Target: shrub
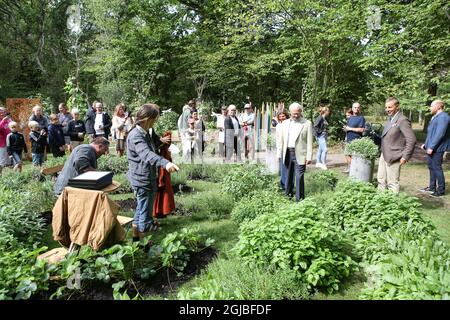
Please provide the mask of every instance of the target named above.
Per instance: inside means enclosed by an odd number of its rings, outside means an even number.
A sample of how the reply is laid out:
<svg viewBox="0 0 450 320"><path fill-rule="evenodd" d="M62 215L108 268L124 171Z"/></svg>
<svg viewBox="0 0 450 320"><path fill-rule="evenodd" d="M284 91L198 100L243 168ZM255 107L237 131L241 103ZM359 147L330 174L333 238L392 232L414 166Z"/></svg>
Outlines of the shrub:
<svg viewBox="0 0 450 320"><path fill-rule="evenodd" d="M154 128L158 135L163 136L164 132L168 131L177 130L178 129L177 124L179 116L180 115L173 111L163 111L161 115Z"/></svg>
<svg viewBox="0 0 450 320"><path fill-rule="evenodd" d="M325 205L324 210L327 214L335 226L340 226L348 237L354 241L355 253L365 260L369 261L376 260L380 255L374 250L380 234L392 228L399 227L411 224L414 229L417 237L425 236L434 232L434 227L428 220L424 218L419 210L420 203L415 199L404 194L396 195L388 191L378 192L375 187L364 183L351 180L346 180L338 183L336 190L329 198Z"/></svg>
<svg viewBox="0 0 450 320"><path fill-rule="evenodd" d="M111 171L115 173L113 174L122 174L127 172L128 170L128 162L127 157L123 156L124 157L120 157L112 155L104 155L98 159L98 170L101 171Z"/></svg>
<svg viewBox="0 0 450 320"><path fill-rule="evenodd" d="M0 198L0 239L8 239L10 237L25 247L30 247L35 243L41 241L45 230L45 225L44 220L40 213L32 209L30 205L33 201L33 194L27 193L21 193L21 197L18 197L16 192L6 191L2 191ZM0 240L1 245L0 250L5 249L3 248L9 244Z"/></svg>
<svg viewBox="0 0 450 320"><path fill-rule="evenodd" d="M36 292L48 290L50 273L52 267L48 266L44 261L36 261L37 256L47 249L45 247L28 251L30 250L16 245L14 250L0 250L0 300L27 299Z"/></svg>
<svg viewBox="0 0 450 320"><path fill-rule="evenodd" d="M333 190L338 182L338 178L336 173L332 171L326 170L321 170L319 171L315 170L311 174L305 173L305 191L307 196L309 195L323 192Z"/></svg>
<svg viewBox="0 0 450 320"><path fill-rule="evenodd" d="M79 253L69 254L58 263L52 274L58 276L60 287L51 297L62 298L67 294L67 288L64 284L69 277L73 276L74 272L78 269L80 273L81 285L86 286L95 281L101 281L107 283L120 281L131 282L134 278L147 279L161 269L170 269L175 271L180 275L186 266L190 259L191 254L195 253L212 244L214 240L208 239L206 240L193 229L188 228L184 228L180 231L171 233L166 235L159 245L152 246L148 254L143 250L145 244L150 239L150 235L140 242L134 242L130 244L116 245L102 251L95 252L89 247L85 246L80 249ZM74 288L79 290L84 288Z"/></svg>
<svg viewBox="0 0 450 320"><path fill-rule="evenodd" d="M289 200L285 196L267 190L263 190L254 192L243 198L236 204L231 213L231 218L238 223L242 222L245 220L252 220L258 216L264 214L274 214L279 209L282 204L286 204Z"/></svg>
<svg viewBox="0 0 450 320"><path fill-rule="evenodd" d="M202 280L194 287L190 289L181 289L178 294L178 299L197 300L257 300L304 299L308 298L308 291L305 283L301 281L297 272L288 269L284 270L276 270L272 267L264 267L256 265L242 263L238 257L233 257L229 260L223 259L218 259L209 265Z"/></svg>
<svg viewBox="0 0 450 320"><path fill-rule="evenodd" d="M348 152L349 152L354 155L357 155L363 158L368 160L372 160L376 159L379 155L379 150L375 143L374 144L373 140L367 137L362 138L354 140L348 145Z"/></svg>
<svg viewBox="0 0 450 320"><path fill-rule="evenodd" d="M273 215L261 215L253 220L243 223L240 228L241 233L235 249L246 262L255 262L261 265L273 265L281 269L291 269L297 271L301 274L301 279L307 283L309 289L316 287L324 287L330 292L338 289L338 285L341 279L349 275L356 265L350 257L343 253L345 245L338 228L327 222L319 208L311 201L305 200L300 203L286 205L281 208Z"/></svg>
<svg viewBox="0 0 450 320"><path fill-rule="evenodd" d="M248 164L230 168L226 176L222 180L222 191L231 195L236 200L237 200L248 194L249 191L260 190L273 187L273 179L271 176L267 175L263 166L253 165L247 165Z"/></svg>
<svg viewBox="0 0 450 320"><path fill-rule="evenodd" d="M211 238L204 241L202 236L198 234L197 230L189 228L184 228L180 231L167 234L160 244L160 245L153 247L148 254L161 261L161 266L176 271L178 275L181 275L188 263L192 254L198 252L202 249L211 245L214 242Z"/></svg>

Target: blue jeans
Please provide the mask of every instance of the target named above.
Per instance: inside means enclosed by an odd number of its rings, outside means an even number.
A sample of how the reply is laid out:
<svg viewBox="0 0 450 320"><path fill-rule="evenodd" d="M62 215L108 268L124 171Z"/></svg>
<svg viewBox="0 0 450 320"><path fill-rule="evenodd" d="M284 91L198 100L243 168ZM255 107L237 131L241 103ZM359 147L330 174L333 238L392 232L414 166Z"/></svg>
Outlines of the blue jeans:
<svg viewBox="0 0 450 320"><path fill-rule="evenodd" d="M285 192L287 196L293 196L294 180L294 174L295 176L296 200L297 202L305 198L304 183L304 174L306 169L306 165L299 165L296 159L295 152L291 152L288 150L286 154L285 161L285 165L286 163L288 168L287 172L286 185Z"/></svg>
<svg viewBox="0 0 450 320"><path fill-rule="evenodd" d="M152 215L153 211L153 205L155 194L155 192L139 187L133 187L137 202L136 207L133 224L135 224L139 232L144 232L148 231L153 221Z"/></svg>
<svg viewBox="0 0 450 320"><path fill-rule="evenodd" d="M12 152L12 156L13 164L17 165L18 164L22 164L22 153Z"/></svg>
<svg viewBox="0 0 450 320"><path fill-rule="evenodd" d="M430 174L430 179L429 188L433 190L440 194L445 194L445 179L442 167L443 158L444 152L438 152L431 155L427 155L427 161Z"/></svg>
<svg viewBox="0 0 450 320"><path fill-rule="evenodd" d="M326 137L320 136L322 137L316 137L317 141L319 146L317 154L317 159L316 157L317 163L319 163L326 164L327 148L327 141Z"/></svg>
<svg viewBox="0 0 450 320"><path fill-rule="evenodd" d="M34 166L42 166L44 158L44 153L36 154L37 153L32 153L32 162Z"/></svg>

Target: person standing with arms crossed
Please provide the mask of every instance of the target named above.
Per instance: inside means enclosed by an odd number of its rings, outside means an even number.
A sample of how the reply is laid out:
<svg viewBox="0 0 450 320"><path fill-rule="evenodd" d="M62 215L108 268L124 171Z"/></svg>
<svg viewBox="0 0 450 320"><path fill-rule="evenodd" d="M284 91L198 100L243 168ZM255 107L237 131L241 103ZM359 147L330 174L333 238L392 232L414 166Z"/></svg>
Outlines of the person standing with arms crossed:
<svg viewBox="0 0 450 320"><path fill-rule="evenodd" d="M348 166L344 173L349 173L352 158L347 149L348 144L352 142L353 140L362 138L362 135L365 130L365 124L366 122L364 116L360 115L361 107L360 103L354 102L352 106L353 115L347 119L347 123L343 128L346 133L346 144L345 153Z"/></svg>

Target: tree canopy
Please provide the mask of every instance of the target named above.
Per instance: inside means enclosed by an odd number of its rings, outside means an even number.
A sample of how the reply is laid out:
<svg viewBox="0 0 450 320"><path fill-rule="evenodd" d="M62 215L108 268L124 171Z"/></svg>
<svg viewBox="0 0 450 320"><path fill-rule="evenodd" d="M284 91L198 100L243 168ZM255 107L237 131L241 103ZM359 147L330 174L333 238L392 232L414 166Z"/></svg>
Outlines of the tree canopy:
<svg viewBox="0 0 450 320"><path fill-rule="evenodd" d="M351 0L78 0L48 0L36 1L0 0L0 98L38 96L47 97L55 104L68 100L75 92L81 97L72 101L102 100L109 109L121 101L136 106L148 100L180 112L183 103L192 98L210 101L216 106L233 103L240 107L249 96L256 105L266 101L300 101L311 110L323 103L342 109L356 100L369 104L381 104L388 95L399 96L405 109L420 110L435 96L445 99L450 97L449 67L450 63L450 7L445 0ZM71 29L69 21L80 24L79 30ZM78 4L79 11L68 10Z"/></svg>

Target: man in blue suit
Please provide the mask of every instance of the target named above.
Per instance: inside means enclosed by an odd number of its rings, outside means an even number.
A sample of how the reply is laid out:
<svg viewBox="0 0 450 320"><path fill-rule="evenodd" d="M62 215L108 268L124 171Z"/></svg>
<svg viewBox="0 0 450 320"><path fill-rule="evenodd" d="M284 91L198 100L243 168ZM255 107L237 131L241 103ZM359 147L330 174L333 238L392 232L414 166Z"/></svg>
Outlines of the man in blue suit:
<svg viewBox="0 0 450 320"><path fill-rule="evenodd" d="M426 151L428 159L428 166L430 174L430 179L429 186L419 190L423 192L431 192L431 196L438 197L445 195L445 180L442 168L442 164L444 152L450 151L450 117L447 113L443 111L445 103L441 100L435 100L431 103L430 110L433 116L429 124L427 131L427 137L425 143L421 147Z"/></svg>

